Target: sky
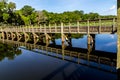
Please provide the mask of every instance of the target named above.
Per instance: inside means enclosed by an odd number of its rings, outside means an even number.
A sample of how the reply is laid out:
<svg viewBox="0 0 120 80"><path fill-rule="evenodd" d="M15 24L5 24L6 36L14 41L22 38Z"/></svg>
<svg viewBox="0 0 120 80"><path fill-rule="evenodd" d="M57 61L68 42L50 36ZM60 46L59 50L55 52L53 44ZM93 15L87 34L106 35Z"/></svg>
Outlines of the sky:
<svg viewBox="0 0 120 80"><path fill-rule="evenodd" d="M79 10L83 10L85 13L94 12L98 13L102 15L117 15L117 0L7 0L10 2L15 2L17 7L17 9L21 9L24 5L29 5L36 9L37 10L46 10L50 12L61 13L65 11L70 11Z"/></svg>

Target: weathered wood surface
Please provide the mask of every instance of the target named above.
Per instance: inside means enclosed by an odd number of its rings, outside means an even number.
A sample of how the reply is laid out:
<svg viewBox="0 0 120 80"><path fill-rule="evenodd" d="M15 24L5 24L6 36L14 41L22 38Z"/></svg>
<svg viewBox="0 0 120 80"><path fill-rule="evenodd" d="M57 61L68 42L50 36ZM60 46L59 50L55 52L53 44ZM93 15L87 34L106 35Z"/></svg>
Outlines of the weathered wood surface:
<svg viewBox="0 0 120 80"><path fill-rule="evenodd" d="M74 33L87 34L91 34L106 33L113 33L117 31L117 27L116 22L117 19L115 18L111 18L113 19L103 19L91 20L83 21L79 21L72 23L68 22L70 23L62 23L62 22L57 25L55 22L54 25L46 24L38 26L17 26L15 27L11 26L10 28L10 25L8 29L8 27L4 27L0 29L0 32L27 32L42 33Z"/></svg>
<svg viewBox="0 0 120 80"><path fill-rule="evenodd" d="M120 0L117 0L117 32L118 36L117 47L118 45L117 50L117 69L120 69Z"/></svg>
<svg viewBox="0 0 120 80"><path fill-rule="evenodd" d="M87 34L89 31L89 34L93 34L104 33L111 33L115 31L116 29L117 31L117 29L116 25L113 29L113 26L101 26L101 28L100 28L97 26L91 26L90 25L89 30L87 26L83 26L77 27L78 26L75 26L71 27L63 27L63 33L76 33ZM5 28L0 30L0 32L28 32L43 33L61 33L61 27L53 28L54 27L50 28Z"/></svg>

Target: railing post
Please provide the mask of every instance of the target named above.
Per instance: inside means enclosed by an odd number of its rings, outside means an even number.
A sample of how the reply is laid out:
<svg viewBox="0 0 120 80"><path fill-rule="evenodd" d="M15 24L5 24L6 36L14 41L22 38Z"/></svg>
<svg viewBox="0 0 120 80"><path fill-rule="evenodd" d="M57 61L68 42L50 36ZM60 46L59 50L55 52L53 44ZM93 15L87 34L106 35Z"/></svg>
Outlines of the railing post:
<svg viewBox="0 0 120 80"><path fill-rule="evenodd" d="M79 34L79 21L77 21L77 30Z"/></svg>
<svg viewBox="0 0 120 80"><path fill-rule="evenodd" d="M64 61L64 46L65 48L64 43L65 39L64 35L63 26L64 26L62 22L61 23L61 34L62 46L62 58Z"/></svg>
<svg viewBox="0 0 120 80"><path fill-rule="evenodd" d="M44 33L46 33L46 27L44 23Z"/></svg>
<svg viewBox="0 0 120 80"><path fill-rule="evenodd" d="M20 26L22 32L23 32L23 28L24 27Z"/></svg>
<svg viewBox="0 0 120 80"><path fill-rule="evenodd" d="M96 26L95 23L94 21L94 26Z"/></svg>
<svg viewBox="0 0 120 80"><path fill-rule="evenodd" d="M89 27L90 27L89 20L87 20L87 32L88 36L90 33L89 30L90 32Z"/></svg>
<svg viewBox="0 0 120 80"><path fill-rule="evenodd" d="M99 32L98 32L100 35L101 31L101 19L99 17Z"/></svg>
<svg viewBox="0 0 120 80"><path fill-rule="evenodd" d="M112 31L113 33L115 29L115 18L113 18L113 22Z"/></svg>
<svg viewBox="0 0 120 80"><path fill-rule="evenodd" d="M28 28L29 31L27 32L30 32L30 25Z"/></svg>
<svg viewBox="0 0 120 80"><path fill-rule="evenodd" d="M24 26L22 26L22 29L24 33Z"/></svg>
<svg viewBox="0 0 120 80"><path fill-rule="evenodd" d="M49 22L49 30L51 34L51 26Z"/></svg>
<svg viewBox="0 0 120 80"><path fill-rule="evenodd" d="M119 24L120 20L120 0L117 0L117 4L118 2L117 7L117 36L118 34L117 42L117 66L116 64L118 71L118 73L120 73L120 22ZM120 79L119 77L118 80ZM119 76L120 76L119 74L118 77Z"/></svg>
<svg viewBox="0 0 120 80"><path fill-rule="evenodd" d="M55 22L55 34L57 31L57 24Z"/></svg>
<svg viewBox="0 0 120 80"><path fill-rule="evenodd" d="M46 30L47 27L45 23L44 25L45 27L45 33L47 33L47 28Z"/></svg>
<svg viewBox="0 0 120 80"><path fill-rule="evenodd" d="M19 25L20 32L22 32L21 27ZM14 26L17 27L19 26ZM13 29L13 31L14 31L14 30Z"/></svg>
<svg viewBox="0 0 120 80"><path fill-rule="evenodd" d="M24 26L21 26L21 28L24 32Z"/></svg>
<svg viewBox="0 0 120 80"><path fill-rule="evenodd" d="M36 26L35 24L36 29L35 27L36 31L37 33L38 31L37 24Z"/></svg>
<svg viewBox="0 0 120 80"><path fill-rule="evenodd" d="M61 21L61 36L62 44L64 44L64 39L65 41L63 34L63 23Z"/></svg>
<svg viewBox="0 0 120 80"><path fill-rule="evenodd" d="M41 23L40 25L40 33L41 31Z"/></svg>
<svg viewBox="0 0 120 80"><path fill-rule="evenodd" d="M34 28L32 24L32 31L34 34Z"/></svg>
<svg viewBox="0 0 120 80"><path fill-rule="evenodd" d="M71 24L69 21L69 34L71 31L71 26L70 28Z"/></svg>
<svg viewBox="0 0 120 80"><path fill-rule="evenodd" d="M63 23L61 21L61 34L63 34Z"/></svg>
<svg viewBox="0 0 120 80"><path fill-rule="evenodd" d="M19 31L17 26L17 29L16 29L18 33Z"/></svg>

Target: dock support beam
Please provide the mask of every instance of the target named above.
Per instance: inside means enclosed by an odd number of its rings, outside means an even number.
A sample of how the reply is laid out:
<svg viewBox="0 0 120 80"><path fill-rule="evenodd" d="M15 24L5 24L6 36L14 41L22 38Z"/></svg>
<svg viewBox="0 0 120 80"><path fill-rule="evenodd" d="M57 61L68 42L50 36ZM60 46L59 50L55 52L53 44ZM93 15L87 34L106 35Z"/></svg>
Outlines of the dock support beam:
<svg viewBox="0 0 120 80"><path fill-rule="evenodd" d="M38 38L40 43L44 43L44 40L45 34L39 34L39 37Z"/></svg>
<svg viewBox="0 0 120 80"><path fill-rule="evenodd" d="M16 32L17 36L17 41L20 41L22 37L22 35L18 32Z"/></svg>
<svg viewBox="0 0 120 80"><path fill-rule="evenodd" d="M63 31L63 23L61 23L61 37L62 49L62 58L64 61L64 54L65 44L64 46L65 39Z"/></svg>
<svg viewBox="0 0 120 80"><path fill-rule="evenodd" d="M28 34L24 32L24 36L26 44L28 42L30 38L29 39L29 34Z"/></svg>
<svg viewBox="0 0 120 80"><path fill-rule="evenodd" d="M88 34L87 39L87 45L91 45L92 51L96 50L95 49L95 34Z"/></svg>
<svg viewBox="0 0 120 80"><path fill-rule="evenodd" d="M6 32L7 41L8 39L9 41L9 39L11 36L9 32Z"/></svg>
<svg viewBox="0 0 120 80"><path fill-rule="evenodd" d="M72 38L70 32L68 35L68 41L67 41L70 47L72 47Z"/></svg>
<svg viewBox="0 0 120 80"><path fill-rule="evenodd" d="M34 40L34 44L35 44L39 41L39 37L36 33L32 33L33 35Z"/></svg>
<svg viewBox="0 0 120 80"><path fill-rule="evenodd" d="M64 39L63 27L63 23L61 23L61 38L62 44L64 44L65 38Z"/></svg>
<svg viewBox="0 0 120 80"><path fill-rule="evenodd" d="M11 34L12 39L13 41L16 37L16 36L12 31Z"/></svg>
<svg viewBox="0 0 120 80"><path fill-rule="evenodd" d="M49 45L51 38L47 33L45 33L46 45L47 47Z"/></svg>
<svg viewBox="0 0 120 80"><path fill-rule="evenodd" d="M118 36L117 47L117 70L118 68L120 72L120 0L117 0L117 32ZM119 75L120 75L120 74L119 73Z"/></svg>
<svg viewBox="0 0 120 80"><path fill-rule="evenodd" d="M2 31L1 39L5 39L5 33Z"/></svg>

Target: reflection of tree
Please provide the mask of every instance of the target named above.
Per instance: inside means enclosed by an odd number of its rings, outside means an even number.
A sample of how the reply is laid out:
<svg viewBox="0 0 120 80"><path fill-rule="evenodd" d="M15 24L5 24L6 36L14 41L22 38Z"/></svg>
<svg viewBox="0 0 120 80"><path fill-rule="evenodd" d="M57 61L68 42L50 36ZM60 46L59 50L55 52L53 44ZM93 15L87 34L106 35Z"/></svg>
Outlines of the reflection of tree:
<svg viewBox="0 0 120 80"><path fill-rule="evenodd" d="M0 61L1 61L7 57L9 60L13 60L15 57L16 56L21 54L21 50L17 49L17 47L13 47L12 45L4 44L0 43Z"/></svg>

